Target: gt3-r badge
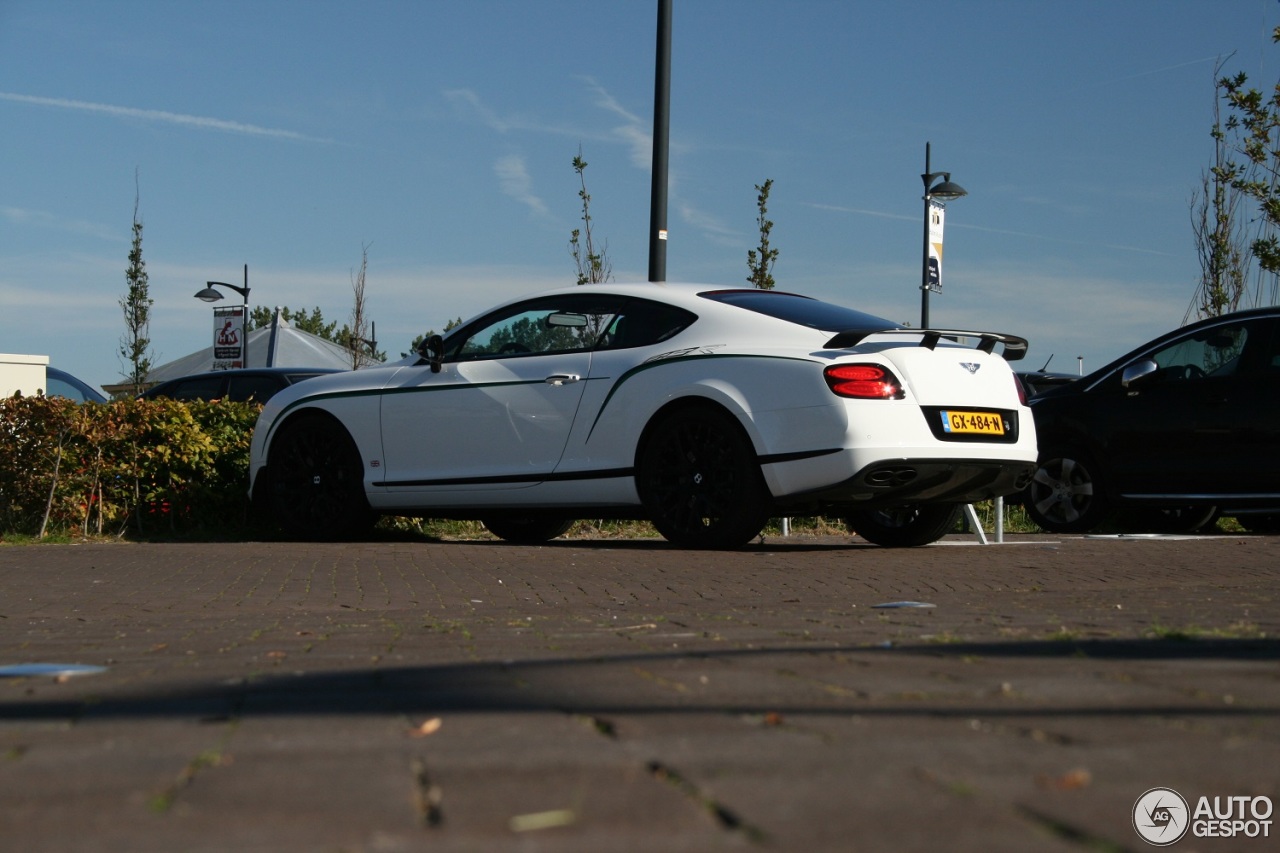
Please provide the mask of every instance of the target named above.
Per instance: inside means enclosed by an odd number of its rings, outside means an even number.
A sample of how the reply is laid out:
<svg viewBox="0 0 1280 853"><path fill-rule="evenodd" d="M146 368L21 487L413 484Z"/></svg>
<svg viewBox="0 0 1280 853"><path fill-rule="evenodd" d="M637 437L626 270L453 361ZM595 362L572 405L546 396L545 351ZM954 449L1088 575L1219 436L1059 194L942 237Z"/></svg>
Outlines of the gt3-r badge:
<svg viewBox="0 0 1280 853"><path fill-rule="evenodd" d="M971 375L976 373L981 366L981 363L963 362L959 365L966 369Z"/></svg>

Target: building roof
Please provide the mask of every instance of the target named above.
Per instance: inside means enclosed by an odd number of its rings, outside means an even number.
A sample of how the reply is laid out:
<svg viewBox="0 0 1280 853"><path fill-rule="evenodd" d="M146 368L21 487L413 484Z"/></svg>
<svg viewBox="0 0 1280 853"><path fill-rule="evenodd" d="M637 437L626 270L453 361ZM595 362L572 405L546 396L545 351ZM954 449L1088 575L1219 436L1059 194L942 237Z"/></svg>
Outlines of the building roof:
<svg viewBox="0 0 1280 853"><path fill-rule="evenodd" d="M243 367L260 367L265 366L351 369L351 354L349 350L333 342L293 327L283 317L278 317L278 332L276 336L274 358L267 360L272 340L272 326L252 330L246 337L246 358ZM155 367L147 375L147 387L175 378L214 370L214 348L211 346ZM130 389L129 383L102 386L109 394Z"/></svg>

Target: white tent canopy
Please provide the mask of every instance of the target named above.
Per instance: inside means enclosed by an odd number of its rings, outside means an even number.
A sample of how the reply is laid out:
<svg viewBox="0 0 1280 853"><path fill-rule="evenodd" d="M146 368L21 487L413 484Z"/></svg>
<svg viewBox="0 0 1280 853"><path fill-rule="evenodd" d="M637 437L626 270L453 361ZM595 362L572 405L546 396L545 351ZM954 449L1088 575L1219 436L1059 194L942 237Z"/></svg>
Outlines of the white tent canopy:
<svg viewBox="0 0 1280 853"><path fill-rule="evenodd" d="M247 335L245 367L263 367L268 366L351 370L351 352L338 344L293 327L279 315L273 341L273 328L269 326L253 330ZM147 377L147 387L171 379L214 370L214 347L211 345L201 350L152 368ZM103 386L110 393L129 386ZM371 362L366 358L365 366Z"/></svg>

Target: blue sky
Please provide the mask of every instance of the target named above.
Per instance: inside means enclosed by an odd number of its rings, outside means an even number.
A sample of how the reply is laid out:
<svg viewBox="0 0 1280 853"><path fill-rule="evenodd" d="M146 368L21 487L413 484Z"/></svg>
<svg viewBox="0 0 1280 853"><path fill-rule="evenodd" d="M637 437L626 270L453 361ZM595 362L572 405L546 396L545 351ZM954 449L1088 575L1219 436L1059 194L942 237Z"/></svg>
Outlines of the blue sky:
<svg viewBox="0 0 1280 853"><path fill-rule="evenodd" d="M362 248L368 247L367 299L381 347L396 356L419 333L507 298L574 282L567 242L580 214L572 158L582 149L597 238L604 238L617 281L646 279L656 1L497 0L382 2L0 0L0 351L37 354L97 385L117 381L136 177L153 309L153 356L162 363L210 344L211 308L191 297L208 279L239 283L247 263L253 305L319 306L328 319L346 322ZM668 280L746 285L746 251L757 244L755 185L771 178L777 286L918 325L924 154L970 192L948 206L943 291L931 298L932 325L1020 333L1032 341L1027 365L1090 370L1182 320L1199 274L1187 205L1210 159L1214 61L1221 57L1264 89L1276 83L1280 54L1269 35L1280 19L1276 0L948 0L674 0Z"/></svg>

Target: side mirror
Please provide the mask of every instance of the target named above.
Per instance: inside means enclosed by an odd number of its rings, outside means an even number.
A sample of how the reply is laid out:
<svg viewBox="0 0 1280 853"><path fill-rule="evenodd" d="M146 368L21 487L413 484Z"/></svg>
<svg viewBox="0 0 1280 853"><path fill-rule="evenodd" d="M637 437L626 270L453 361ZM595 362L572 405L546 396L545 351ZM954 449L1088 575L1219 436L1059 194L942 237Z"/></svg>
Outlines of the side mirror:
<svg viewBox="0 0 1280 853"><path fill-rule="evenodd" d="M443 338L438 334L433 334L420 343L416 351L423 361L430 364L432 373L440 373L443 357Z"/></svg>
<svg viewBox="0 0 1280 853"><path fill-rule="evenodd" d="M1159 367L1153 359L1142 359L1126 366L1123 370L1121 376L1121 383L1123 387L1130 388L1132 384L1138 383L1158 372Z"/></svg>

